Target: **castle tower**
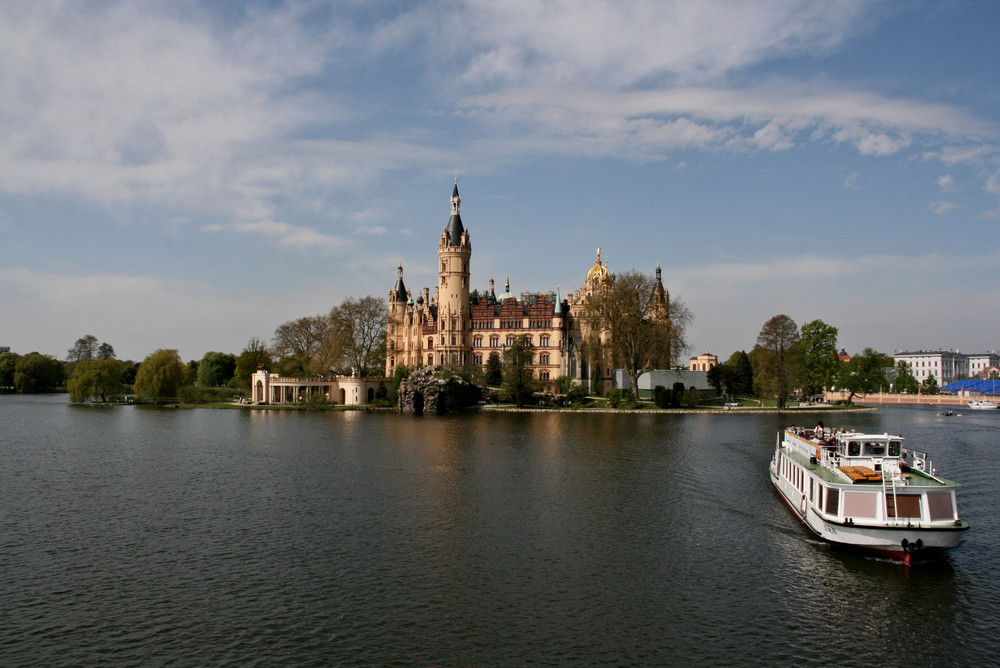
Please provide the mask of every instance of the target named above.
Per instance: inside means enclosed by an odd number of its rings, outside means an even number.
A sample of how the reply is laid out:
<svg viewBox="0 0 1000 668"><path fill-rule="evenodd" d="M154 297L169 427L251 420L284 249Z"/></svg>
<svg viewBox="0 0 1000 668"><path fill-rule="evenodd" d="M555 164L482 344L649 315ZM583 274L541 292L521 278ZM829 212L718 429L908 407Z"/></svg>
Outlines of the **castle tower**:
<svg viewBox="0 0 1000 668"><path fill-rule="evenodd" d="M653 292L651 296L651 301L649 311L651 317L657 321L664 321L669 320L669 294L663 285L661 277L661 269L658 262L655 272L655 279Z"/></svg>
<svg viewBox="0 0 1000 668"><path fill-rule="evenodd" d="M435 363L443 365L463 365L471 362L470 355L471 346L470 335L471 328L470 311L470 270L471 244L468 231L464 228L460 215L460 199L456 177L451 202L451 215L447 225L443 230L438 248L439 262L439 279L437 295L438 345L434 355Z"/></svg>

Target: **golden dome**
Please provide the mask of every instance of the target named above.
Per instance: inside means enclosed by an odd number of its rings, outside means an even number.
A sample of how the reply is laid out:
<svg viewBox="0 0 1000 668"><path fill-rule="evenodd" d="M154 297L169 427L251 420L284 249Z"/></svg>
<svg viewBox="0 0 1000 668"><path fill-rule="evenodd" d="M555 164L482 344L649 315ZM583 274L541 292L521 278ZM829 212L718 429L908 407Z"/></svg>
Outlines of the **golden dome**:
<svg viewBox="0 0 1000 668"><path fill-rule="evenodd" d="M608 269L602 264L601 255L601 249L597 248L597 257L595 265L588 271L586 278L587 283L591 283L593 281L602 281L608 279L609 275Z"/></svg>

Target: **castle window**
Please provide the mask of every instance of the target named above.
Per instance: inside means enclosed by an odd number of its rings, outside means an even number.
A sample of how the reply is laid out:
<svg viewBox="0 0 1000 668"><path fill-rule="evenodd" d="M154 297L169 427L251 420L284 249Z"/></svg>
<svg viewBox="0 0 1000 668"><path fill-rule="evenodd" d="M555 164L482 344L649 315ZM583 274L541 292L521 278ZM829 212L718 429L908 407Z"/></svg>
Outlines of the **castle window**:
<svg viewBox="0 0 1000 668"><path fill-rule="evenodd" d="M483 358L482 354L478 354L474 355L474 363L478 365L482 365L483 363Z"/></svg>
<svg viewBox="0 0 1000 668"><path fill-rule="evenodd" d="M427 357L427 365L433 365L433 356L430 354L428 354Z"/></svg>
<svg viewBox="0 0 1000 668"><path fill-rule="evenodd" d="M541 353L539 356L539 364L546 365L550 364L550 355L547 353Z"/></svg>
<svg viewBox="0 0 1000 668"><path fill-rule="evenodd" d="M514 344L515 337L512 335L508 335L506 341L506 346L510 346Z"/></svg>
<svg viewBox="0 0 1000 668"><path fill-rule="evenodd" d="M499 336L495 335L494 335L490 337L490 346L493 347L498 347L499 345Z"/></svg>
<svg viewBox="0 0 1000 668"><path fill-rule="evenodd" d="M474 347L482 347L483 338L480 336L476 336L473 343Z"/></svg>
<svg viewBox="0 0 1000 668"><path fill-rule="evenodd" d="M457 344L456 336L452 335L451 340L451 345L453 345L453 346Z"/></svg>
<svg viewBox="0 0 1000 668"><path fill-rule="evenodd" d="M433 348L433 339L432 337L428 337L427 342L427 349L432 350Z"/></svg>
<svg viewBox="0 0 1000 668"><path fill-rule="evenodd" d="M539 345L542 347L546 347L550 346L550 337L547 335L542 335L540 338Z"/></svg>

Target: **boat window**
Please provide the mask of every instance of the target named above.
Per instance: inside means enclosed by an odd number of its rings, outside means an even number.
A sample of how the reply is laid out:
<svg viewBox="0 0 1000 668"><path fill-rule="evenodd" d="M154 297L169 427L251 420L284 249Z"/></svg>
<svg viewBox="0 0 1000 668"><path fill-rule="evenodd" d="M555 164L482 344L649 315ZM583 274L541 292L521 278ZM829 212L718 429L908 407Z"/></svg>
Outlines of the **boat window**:
<svg viewBox="0 0 1000 668"><path fill-rule="evenodd" d="M848 445L848 456L860 456L861 450L860 442L854 441L850 441Z"/></svg>
<svg viewBox="0 0 1000 668"><path fill-rule="evenodd" d="M894 496L888 492L886 495L886 513L887 517L895 517L918 518L921 516L920 507L920 495L898 495Z"/></svg>
<svg viewBox="0 0 1000 668"><path fill-rule="evenodd" d="M864 454L867 456L885 456L886 443L882 442L866 442L864 448Z"/></svg>
<svg viewBox="0 0 1000 668"><path fill-rule="evenodd" d="M889 456L896 457L901 455L901 441L889 441Z"/></svg>
<svg viewBox="0 0 1000 668"><path fill-rule="evenodd" d="M834 515L839 514L839 490L835 489L828 489L827 492L826 513Z"/></svg>
<svg viewBox="0 0 1000 668"><path fill-rule="evenodd" d="M849 517L876 518L876 510L878 497L877 493L849 491L844 491L843 498L844 516Z"/></svg>
<svg viewBox="0 0 1000 668"><path fill-rule="evenodd" d="M929 493L927 496L930 515L930 520L947 520L954 519L954 510L951 493Z"/></svg>

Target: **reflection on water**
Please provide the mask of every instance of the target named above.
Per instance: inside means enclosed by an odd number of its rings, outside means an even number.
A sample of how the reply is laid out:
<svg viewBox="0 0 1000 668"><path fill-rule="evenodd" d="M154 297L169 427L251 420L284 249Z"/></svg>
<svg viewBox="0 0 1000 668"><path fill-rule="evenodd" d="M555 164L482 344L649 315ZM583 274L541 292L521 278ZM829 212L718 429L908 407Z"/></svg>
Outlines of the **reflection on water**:
<svg viewBox="0 0 1000 668"><path fill-rule="evenodd" d="M914 447L929 449L940 471L963 481L959 508L973 526L968 541L941 564L909 568L830 549L803 528L771 489L766 472L778 428L786 422L815 420L815 416L740 415L494 414L419 418L394 414L96 409L68 406L64 397L0 397L0 485L4 500L0 514L0 664L408 663L509 665L531 662L582 664L732 664L819 663L915 665L990 662L1000 609L993 443L997 421L992 415L956 420L905 407L849 416L851 426L905 433Z"/></svg>

